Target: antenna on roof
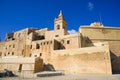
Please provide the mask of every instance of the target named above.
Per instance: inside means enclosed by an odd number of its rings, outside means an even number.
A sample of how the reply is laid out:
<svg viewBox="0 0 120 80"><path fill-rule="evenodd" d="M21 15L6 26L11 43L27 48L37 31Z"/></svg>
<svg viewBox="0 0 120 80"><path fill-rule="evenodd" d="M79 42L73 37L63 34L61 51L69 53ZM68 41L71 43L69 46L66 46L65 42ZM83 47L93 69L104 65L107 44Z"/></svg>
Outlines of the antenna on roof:
<svg viewBox="0 0 120 80"><path fill-rule="evenodd" d="M99 20L102 25L102 21L101 14L99 11Z"/></svg>

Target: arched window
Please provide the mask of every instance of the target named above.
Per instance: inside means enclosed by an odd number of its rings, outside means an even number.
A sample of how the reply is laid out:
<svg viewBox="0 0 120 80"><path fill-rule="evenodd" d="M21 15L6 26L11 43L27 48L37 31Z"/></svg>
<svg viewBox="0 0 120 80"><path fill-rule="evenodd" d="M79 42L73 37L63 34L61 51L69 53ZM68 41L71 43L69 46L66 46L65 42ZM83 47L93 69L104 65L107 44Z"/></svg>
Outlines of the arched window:
<svg viewBox="0 0 120 80"><path fill-rule="evenodd" d="M57 25L57 29L60 29L60 25Z"/></svg>

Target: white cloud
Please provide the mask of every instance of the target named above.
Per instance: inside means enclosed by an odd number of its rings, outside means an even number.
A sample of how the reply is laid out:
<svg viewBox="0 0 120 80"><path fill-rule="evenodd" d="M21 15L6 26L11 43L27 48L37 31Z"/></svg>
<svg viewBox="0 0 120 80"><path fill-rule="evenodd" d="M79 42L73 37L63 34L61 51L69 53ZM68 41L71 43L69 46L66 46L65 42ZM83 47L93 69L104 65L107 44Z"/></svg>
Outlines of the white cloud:
<svg viewBox="0 0 120 80"><path fill-rule="evenodd" d="M88 2L88 8L91 12L93 10L94 6L94 4L90 2Z"/></svg>
<svg viewBox="0 0 120 80"><path fill-rule="evenodd" d="M68 31L69 34L73 34L77 33L77 31L73 29L69 30Z"/></svg>

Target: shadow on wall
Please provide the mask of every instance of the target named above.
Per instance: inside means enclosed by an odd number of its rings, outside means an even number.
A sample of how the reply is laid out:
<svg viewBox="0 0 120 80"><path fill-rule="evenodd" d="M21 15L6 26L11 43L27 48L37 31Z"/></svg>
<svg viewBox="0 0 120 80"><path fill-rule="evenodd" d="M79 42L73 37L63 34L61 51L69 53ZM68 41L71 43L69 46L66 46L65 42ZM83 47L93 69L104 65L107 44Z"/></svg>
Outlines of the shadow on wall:
<svg viewBox="0 0 120 80"><path fill-rule="evenodd" d="M111 51L110 50L111 63L112 69L112 73L115 74L120 74L120 56L118 57Z"/></svg>
<svg viewBox="0 0 120 80"><path fill-rule="evenodd" d="M57 41L57 47L56 45L57 49L57 50L61 50L65 49L65 46L63 44L64 41L63 40L60 42Z"/></svg>
<svg viewBox="0 0 120 80"><path fill-rule="evenodd" d="M84 42L85 42L84 46L87 47L94 46L92 42L89 37L84 37Z"/></svg>
<svg viewBox="0 0 120 80"><path fill-rule="evenodd" d="M117 57L111 50L110 53L111 61L115 61L113 60L117 59Z"/></svg>
<svg viewBox="0 0 120 80"><path fill-rule="evenodd" d="M49 63L48 64L44 64L44 66L43 70L46 71L55 71L55 69L53 65Z"/></svg>

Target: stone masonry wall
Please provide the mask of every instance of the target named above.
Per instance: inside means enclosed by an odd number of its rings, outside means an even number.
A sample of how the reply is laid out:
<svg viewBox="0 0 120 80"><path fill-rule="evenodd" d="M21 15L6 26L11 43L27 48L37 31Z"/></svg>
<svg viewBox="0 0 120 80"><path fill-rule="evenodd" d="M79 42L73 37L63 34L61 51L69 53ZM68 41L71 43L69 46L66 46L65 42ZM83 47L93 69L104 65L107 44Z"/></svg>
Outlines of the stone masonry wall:
<svg viewBox="0 0 120 80"><path fill-rule="evenodd" d="M28 71L26 70L30 71L37 72L42 70L43 68L43 60L39 58L32 58L34 57L30 58L28 57L24 58L20 57L22 58L18 57L2 57L4 58L0 58L0 70L9 69L7 70L17 71L21 71L25 70Z"/></svg>
<svg viewBox="0 0 120 80"><path fill-rule="evenodd" d="M63 70L66 72L64 73L70 74L74 74L72 73L77 74L85 73L90 74L88 73L93 74L112 74L111 67L110 55L108 46L103 46L99 47L94 47L80 48L76 49L62 50L56 51L56 50L52 52L52 56L50 61L49 63L53 65L56 70Z"/></svg>
<svg viewBox="0 0 120 80"><path fill-rule="evenodd" d="M79 31L82 33L83 37L87 37L90 41L94 43L95 42L100 42L107 41L109 44L110 50L114 55L118 57L119 55L120 57L120 35L119 37L120 33L120 29L118 28L102 27L104 28L92 27L85 26L83 27L81 26ZM89 43L90 42L84 42L86 43L82 46L86 46L86 48Z"/></svg>

